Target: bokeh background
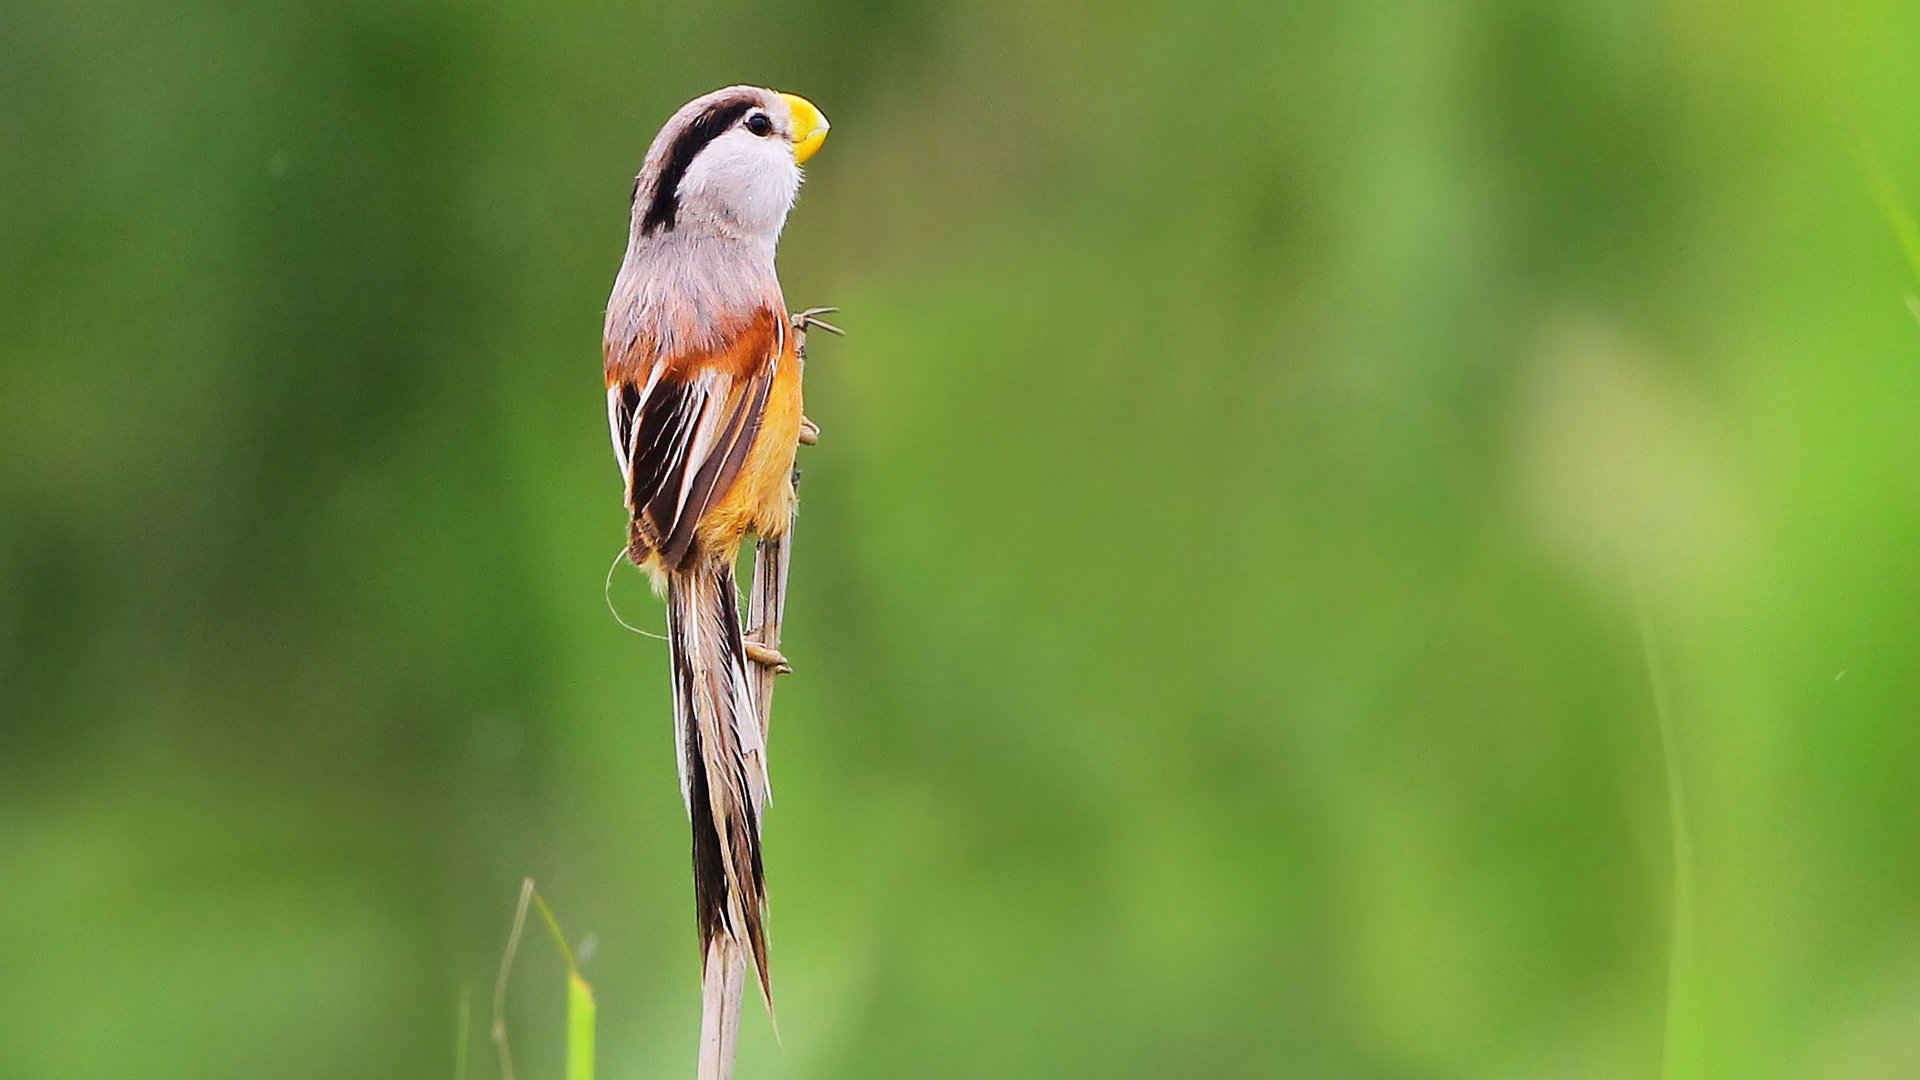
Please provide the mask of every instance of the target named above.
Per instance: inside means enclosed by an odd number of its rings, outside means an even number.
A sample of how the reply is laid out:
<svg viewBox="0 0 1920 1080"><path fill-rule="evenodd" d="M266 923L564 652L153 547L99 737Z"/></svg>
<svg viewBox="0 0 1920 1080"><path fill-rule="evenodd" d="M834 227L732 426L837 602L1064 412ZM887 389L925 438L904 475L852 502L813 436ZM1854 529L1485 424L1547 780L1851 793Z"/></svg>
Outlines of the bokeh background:
<svg viewBox="0 0 1920 1080"><path fill-rule="evenodd" d="M641 4L356 0L330 5L26 1L0 34L0 1077L454 1076L461 1000L472 1003L469 1077L493 1076L486 1005L521 877L539 879L599 994L602 1076L687 1076L697 1022L697 959L662 646L619 629L601 594L623 527L599 380L600 313L624 241L629 181L658 123L690 96L742 79L806 93L835 121L782 246L789 301L842 306L849 338L815 340L807 389L825 441L809 450L773 758L769 861L782 1044L754 1006L741 1049L741 1076L1882 1077L1920 1075L1920 324L1911 310L1920 245L1903 206L1920 191L1920 5L1881 2L1221 4ZM523 1076L560 1073L561 961L529 937L509 1009ZM613 590L628 619L657 627L660 608L631 572Z"/></svg>

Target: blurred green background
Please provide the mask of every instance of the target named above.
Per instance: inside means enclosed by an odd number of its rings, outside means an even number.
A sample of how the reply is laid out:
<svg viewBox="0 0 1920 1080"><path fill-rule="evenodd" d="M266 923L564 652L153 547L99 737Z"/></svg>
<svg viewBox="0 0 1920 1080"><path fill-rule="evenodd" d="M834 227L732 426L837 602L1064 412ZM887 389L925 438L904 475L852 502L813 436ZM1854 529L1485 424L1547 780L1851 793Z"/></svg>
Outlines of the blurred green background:
<svg viewBox="0 0 1920 1080"><path fill-rule="evenodd" d="M769 867L782 1046L750 1008L741 1076L1882 1077L1920 1075L1920 340L1899 193L1920 194L1920 5L1678 2L1052 5L463 3L27 4L0 34L0 1077L452 1077L460 998L474 1001L471 1077L494 1076L484 1013L520 878L533 875L576 940L600 999L602 1076L688 1076L698 1013L696 949L662 645L619 630L600 595L624 526L605 430L597 339L641 153L684 99L737 80L805 93L834 120L782 246L788 300L841 306L848 339L815 339L807 395L825 440L807 451L784 681L774 715ZM537 936L522 953L510 1011L523 1076L558 1076L562 967ZM657 627L660 608L631 571L614 588L628 618Z"/></svg>

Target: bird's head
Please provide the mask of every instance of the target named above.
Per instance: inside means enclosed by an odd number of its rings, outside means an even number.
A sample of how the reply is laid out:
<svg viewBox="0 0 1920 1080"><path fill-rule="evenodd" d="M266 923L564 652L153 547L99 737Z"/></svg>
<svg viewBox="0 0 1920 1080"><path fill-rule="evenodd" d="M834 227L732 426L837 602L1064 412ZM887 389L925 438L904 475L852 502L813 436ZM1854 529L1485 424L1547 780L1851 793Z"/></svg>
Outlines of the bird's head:
<svg viewBox="0 0 1920 1080"><path fill-rule="evenodd" d="M707 94L681 106L655 137L634 187L633 215L641 237L681 232L741 235L769 240L777 238L800 187L802 164L823 144L830 126L822 113L803 97L750 86L733 86Z"/></svg>

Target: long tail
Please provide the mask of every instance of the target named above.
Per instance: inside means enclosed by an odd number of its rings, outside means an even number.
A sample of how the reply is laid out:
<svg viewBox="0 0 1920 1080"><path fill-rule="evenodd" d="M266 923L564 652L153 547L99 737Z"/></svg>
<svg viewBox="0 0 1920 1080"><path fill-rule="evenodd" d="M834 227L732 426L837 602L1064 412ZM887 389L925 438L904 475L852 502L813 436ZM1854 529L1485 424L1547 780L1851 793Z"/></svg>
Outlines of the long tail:
<svg viewBox="0 0 1920 1080"><path fill-rule="evenodd" d="M731 561L710 560L667 574L668 616L676 732L681 750L681 780L691 822L697 918L704 965L716 952L709 946L721 934L749 946L769 1011L772 1007L765 923L766 905L760 838L760 818L770 798L763 737L753 699Z"/></svg>

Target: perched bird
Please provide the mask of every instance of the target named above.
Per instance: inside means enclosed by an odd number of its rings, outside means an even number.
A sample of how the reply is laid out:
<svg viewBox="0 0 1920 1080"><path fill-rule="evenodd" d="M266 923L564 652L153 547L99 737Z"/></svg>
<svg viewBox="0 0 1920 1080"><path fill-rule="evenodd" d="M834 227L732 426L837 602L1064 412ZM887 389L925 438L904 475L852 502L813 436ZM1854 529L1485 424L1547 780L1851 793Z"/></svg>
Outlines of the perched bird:
<svg viewBox="0 0 1920 1080"><path fill-rule="evenodd" d="M764 742L753 699L749 662L786 666L778 652L744 640L733 565L746 534L778 538L791 520L794 453L803 433L802 366L774 265L777 240L803 180L801 166L822 144L830 127L818 108L799 96L735 85L700 97L679 108L654 139L633 188L628 245L606 309L603 356L611 437L630 517L627 557L649 573L667 602L674 714L682 793L691 819L696 911L703 958L720 934L750 950L766 1003L771 1004L760 822L770 797Z"/></svg>

